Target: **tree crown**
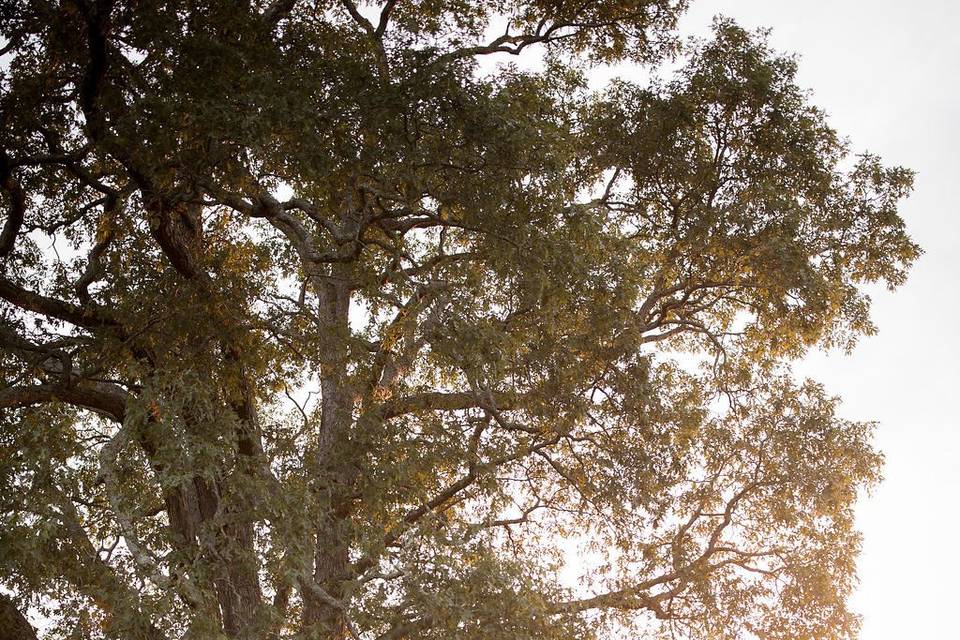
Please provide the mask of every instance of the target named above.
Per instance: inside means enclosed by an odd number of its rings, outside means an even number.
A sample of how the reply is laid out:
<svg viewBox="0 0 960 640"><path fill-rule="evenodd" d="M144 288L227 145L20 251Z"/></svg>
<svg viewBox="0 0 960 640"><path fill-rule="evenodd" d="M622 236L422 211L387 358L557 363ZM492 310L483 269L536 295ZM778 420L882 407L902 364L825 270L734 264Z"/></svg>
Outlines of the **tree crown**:
<svg viewBox="0 0 960 640"><path fill-rule="evenodd" d="M40 605L49 618L49 637L444 638L600 637L626 626L654 636L792 638L849 637L858 623L846 607L859 540L851 516L857 491L877 480L880 458L870 445L870 425L842 420L822 386L792 381L787 362L815 346L847 346L873 330L863 283L901 284L918 251L896 210L911 188L911 173L868 155L854 156L795 82L796 61L725 18L716 20L711 39L680 43L674 30L685 3L662 0L575 2L299 2L36 0L4 5L0 168L6 216L0 240L0 495L0 584L15 595L0 601L0 613ZM680 68L646 84L622 79L591 89L591 68L625 62L653 69L673 56ZM582 546L584 575L577 584L557 578L570 544ZM481 62L511 56L541 55L534 70ZM704 360L701 367L680 366L685 353Z"/></svg>

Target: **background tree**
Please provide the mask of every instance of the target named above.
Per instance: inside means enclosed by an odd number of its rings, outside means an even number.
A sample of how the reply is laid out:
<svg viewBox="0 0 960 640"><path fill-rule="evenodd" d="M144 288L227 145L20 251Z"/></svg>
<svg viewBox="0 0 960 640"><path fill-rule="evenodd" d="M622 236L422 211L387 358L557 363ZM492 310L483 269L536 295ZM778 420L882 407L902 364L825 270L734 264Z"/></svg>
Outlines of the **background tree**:
<svg viewBox="0 0 960 640"><path fill-rule="evenodd" d="M854 157L794 82L795 62L727 20L716 21L713 40L679 46L673 31L683 3L660 0L577 2L331 2L32 0L2 3L3 58L0 169L6 217L1 235L0 574L3 614L20 623L31 605L43 612L47 637L188 638L590 638L627 626L640 635L700 638L819 638L852 636L857 623L846 607L858 544L851 513L857 491L877 479L879 456L869 445L870 425L843 421L821 386L792 381L785 363L816 345L848 345L871 329L862 282L900 283L917 252L895 210L912 177L869 156ZM681 51L681 68L644 86L622 80L592 91L587 80L594 65L629 63L653 68ZM557 577L566 547L582 551L584 575L576 585ZM485 56L540 55L535 71L480 65ZM677 364L684 352L706 360L701 368Z"/></svg>

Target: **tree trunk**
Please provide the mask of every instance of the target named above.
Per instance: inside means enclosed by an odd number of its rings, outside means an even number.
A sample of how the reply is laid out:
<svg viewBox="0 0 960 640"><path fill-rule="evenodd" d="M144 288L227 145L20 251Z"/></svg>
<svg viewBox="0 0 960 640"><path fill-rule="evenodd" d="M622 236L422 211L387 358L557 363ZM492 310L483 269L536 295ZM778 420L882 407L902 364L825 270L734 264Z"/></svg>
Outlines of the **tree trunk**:
<svg viewBox="0 0 960 640"><path fill-rule="evenodd" d="M14 604L12 600L4 594L0 593L0 640L37 640L37 636L35 631L30 623Z"/></svg>
<svg viewBox="0 0 960 640"><path fill-rule="evenodd" d="M317 541L314 580L329 596L337 601L342 601L344 596L343 584L347 577L349 543L346 528L349 524L349 512L341 507L331 505L331 524L318 534ZM305 599L310 633L324 640L346 640L349 636L345 614L342 609L313 595Z"/></svg>
<svg viewBox="0 0 960 640"><path fill-rule="evenodd" d="M332 599L341 602L344 596L343 584L347 577L349 545L352 526L351 517L351 493L355 475L346 456L351 407L346 393L335 380L322 381L323 407L318 455L320 472L318 487L319 524L317 529L313 578L317 585ZM308 590L304 594L304 627L309 637L327 640L343 640L349 636L343 610Z"/></svg>
<svg viewBox="0 0 960 640"><path fill-rule="evenodd" d="M349 456L350 450L348 443L352 421L353 404L346 373L349 302L348 269L335 267L331 278L315 283L322 299L321 318L331 342L321 366L322 409L317 451L319 522L316 534L313 578L328 599L308 590L303 591L304 609L303 626L306 637L327 640L343 640L350 638L344 609L335 603L342 603L345 595L343 586L348 576L349 549L352 526L351 518L353 485L355 480L354 466Z"/></svg>

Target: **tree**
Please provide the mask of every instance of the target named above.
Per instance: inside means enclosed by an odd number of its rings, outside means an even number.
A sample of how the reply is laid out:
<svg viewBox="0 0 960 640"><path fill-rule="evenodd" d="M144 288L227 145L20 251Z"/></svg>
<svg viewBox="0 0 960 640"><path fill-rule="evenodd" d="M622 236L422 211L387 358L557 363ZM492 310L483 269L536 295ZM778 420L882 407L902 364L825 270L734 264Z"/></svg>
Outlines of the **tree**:
<svg viewBox="0 0 960 640"><path fill-rule="evenodd" d="M680 43L674 29L684 3L667 0L386 2L29 0L3 3L1 174L5 219L0 240L0 409L0 582L4 615L22 624L31 606L43 612L46 638L591 638L629 627L642 637L737 638L842 638L854 635L858 621L847 609L858 542L851 515L857 492L877 480L880 458L869 443L872 425L844 421L823 387L792 381L788 362L814 346L848 346L872 329L862 283L900 284L919 251L905 233L896 205L910 190L911 174L868 155L854 156L794 82L796 62L726 19L716 20L712 40ZM624 62L653 70L673 58L680 68L644 85L619 79L596 91L588 80L595 67ZM579 549L582 580L557 577L569 548ZM539 65L483 65L532 53Z"/></svg>

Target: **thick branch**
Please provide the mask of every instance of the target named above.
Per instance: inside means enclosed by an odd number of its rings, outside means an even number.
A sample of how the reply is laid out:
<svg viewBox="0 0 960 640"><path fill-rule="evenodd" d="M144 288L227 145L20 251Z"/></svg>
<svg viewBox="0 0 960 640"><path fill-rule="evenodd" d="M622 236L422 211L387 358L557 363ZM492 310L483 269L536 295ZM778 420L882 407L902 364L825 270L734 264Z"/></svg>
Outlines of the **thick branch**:
<svg viewBox="0 0 960 640"><path fill-rule="evenodd" d="M37 640L36 631L10 598L0 592L0 640Z"/></svg>
<svg viewBox="0 0 960 640"><path fill-rule="evenodd" d="M0 258L4 257L12 251L17 237L23 224L26 210L26 194L20 183L13 175L12 170L9 166L9 160L5 152L0 155L0 186L9 193L10 201L6 222L0 235Z"/></svg>
<svg viewBox="0 0 960 640"><path fill-rule="evenodd" d="M4 278L0 278L0 297L24 310L44 315L50 318L68 322L77 326L90 329L120 326L116 321L106 316L102 310L82 307L54 298L45 296L23 288L16 284Z"/></svg>
<svg viewBox="0 0 960 640"><path fill-rule="evenodd" d="M274 26L291 12L296 4L296 0L277 0L267 7L263 13L263 18L269 25Z"/></svg>
<svg viewBox="0 0 960 640"><path fill-rule="evenodd" d="M75 385L63 385L45 384L13 386L0 390L0 408L20 408L44 403L56 400L78 407L94 411L119 423L123 422L126 409L126 392L116 385L98 382L83 382Z"/></svg>

